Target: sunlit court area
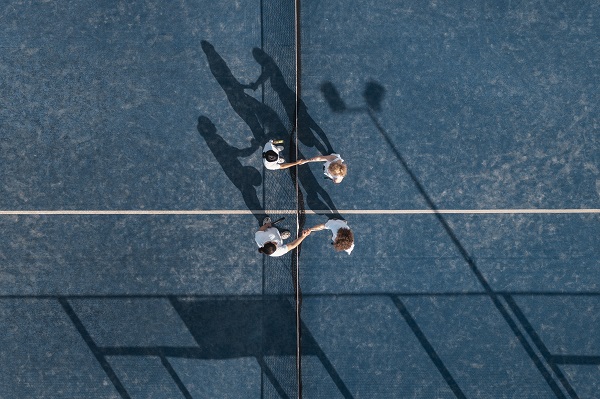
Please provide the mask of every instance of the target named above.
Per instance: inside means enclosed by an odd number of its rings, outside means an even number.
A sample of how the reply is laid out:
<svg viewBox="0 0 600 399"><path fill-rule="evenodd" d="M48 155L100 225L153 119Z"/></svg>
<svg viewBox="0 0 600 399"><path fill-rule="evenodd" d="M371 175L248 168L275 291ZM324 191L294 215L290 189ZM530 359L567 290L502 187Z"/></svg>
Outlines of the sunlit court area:
<svg viewBox="0 0 600 399"><path fill-rule="evenodd" d="M0 8L0 399L343 398L596 399L600 397L600 8L599 0L431 0L259 0L237 1L179 0L2 0Z"/></svg>

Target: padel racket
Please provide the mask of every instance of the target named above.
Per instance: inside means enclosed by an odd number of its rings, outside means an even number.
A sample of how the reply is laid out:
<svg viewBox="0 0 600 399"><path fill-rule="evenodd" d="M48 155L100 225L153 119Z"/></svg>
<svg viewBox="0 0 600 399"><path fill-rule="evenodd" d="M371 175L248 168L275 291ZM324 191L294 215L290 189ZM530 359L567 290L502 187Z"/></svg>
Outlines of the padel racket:
<svg viewBox="0 0 600 399"><path fill-rule="evenodd" d="M272 225L276 225L275 224L280 222L284 220L285 218L286 217L282 217L276 220L271 222Z"/></svg>

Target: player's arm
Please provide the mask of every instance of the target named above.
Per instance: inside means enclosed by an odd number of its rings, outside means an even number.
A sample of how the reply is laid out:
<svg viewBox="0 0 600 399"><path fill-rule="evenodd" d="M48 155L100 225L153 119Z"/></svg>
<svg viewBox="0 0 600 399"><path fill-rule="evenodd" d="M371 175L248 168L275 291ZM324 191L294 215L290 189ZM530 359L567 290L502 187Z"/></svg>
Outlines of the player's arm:
<svg viewBox="0 0 600 399"><path fill-rule="evenodd" d="M270 68L263 68L263 71L254 83L251 83L243 87L248 88L253 90L257 90L257 88L267 80L269 79L273 72Z"/></svg>
<svg viewBox="0 0 600 399"><path fill-rule="evenodd" d="M298 160L298 161L287 163L280 164L280 169L286 169L297 165L301 165L308 162L307 160Z"/></svg>
<svg viewBox="0 0 600 399"><path fill-rule="evenodd" d="M338 157L335 155L329 155L325 156L319 156L308 159L307 162L322 162L333 161Z"/></svg>
<svg viewBox="0 0 600 399"><path fill-rule="evenodd" d="M258 231L265 231L272 226L272 223L267 223L265 224L260 227Z"/></svg>
<svg viewBox="0 0 600 399"><path fill-rule="evenodd" d="M290 251L294 249L299 245L301 244L304 239L310 235L311 231L310 229L305 229L299 237L290 243L286 245L289 252Z"/></svg>
<svg viewBox="0 0 600 399"><path fill-rule="evenodd" d="M321 224L314 226L309 229L314 232L315 231L319 231L325 229L326 229L326 228L325 224Z"/></svg>

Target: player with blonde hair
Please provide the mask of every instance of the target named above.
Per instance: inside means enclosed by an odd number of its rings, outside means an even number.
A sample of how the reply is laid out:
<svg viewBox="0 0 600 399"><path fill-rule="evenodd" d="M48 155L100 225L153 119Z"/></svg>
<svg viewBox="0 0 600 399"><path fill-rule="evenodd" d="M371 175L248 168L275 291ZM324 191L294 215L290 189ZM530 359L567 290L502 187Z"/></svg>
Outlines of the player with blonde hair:
<svg viewBox="0 0 600 399"><path fill-rule="evenodd" d="M334 183L339 184L343 180L347 173L348 168L344 161L339 154L331 154L326 156L319 156L308 159L304 162L324 162L323 169L325 177L332 180Z"/></svg>

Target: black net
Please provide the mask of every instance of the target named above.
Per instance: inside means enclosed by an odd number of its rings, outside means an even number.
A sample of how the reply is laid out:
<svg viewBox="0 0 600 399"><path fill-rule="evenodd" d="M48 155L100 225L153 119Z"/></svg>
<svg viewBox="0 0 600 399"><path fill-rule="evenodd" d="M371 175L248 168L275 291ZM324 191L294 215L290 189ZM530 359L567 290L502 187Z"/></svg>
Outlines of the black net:
<svg viewBox="0 0 600 399"><path fill-rule="evenodd" d="M265 306L276 302L281 312L276 313L287 322L287 328L279 329L280 338L277 346L273 347L269 332L282 321L268 317L273 312L263 311L263 349L264 357L260 360L263 371L263 398L301 397L300 374L299 322L300 298L298 272L299 248L280 257L264 257L263 270L263 293ZM257 57L261 60L263 81L263 103L273 111L271 122L264 125L268 139L283 140L287 162L295 161L297 157L297 144L295 115L296 97L294 90L296 83L296 24L294 0L263 0L262 5L262 28L263 38L262 53ZM274 220L284 217L286 219L276 225L281 230L290 230L291 236L288 242L296 238L303 228L304 222L304 202L297 183L296 168L293 167L284 172L265 171L263 183L264 193L264 206L268 215ZM290 306L283 306L281 300Z"/></svg>

